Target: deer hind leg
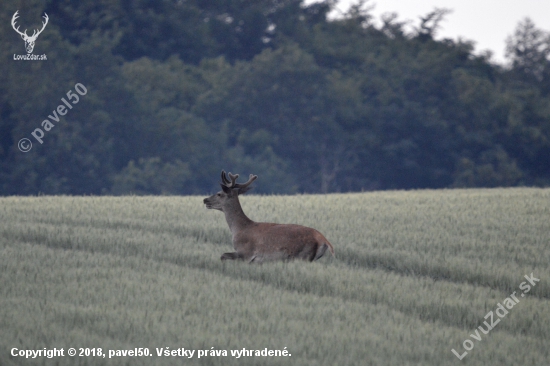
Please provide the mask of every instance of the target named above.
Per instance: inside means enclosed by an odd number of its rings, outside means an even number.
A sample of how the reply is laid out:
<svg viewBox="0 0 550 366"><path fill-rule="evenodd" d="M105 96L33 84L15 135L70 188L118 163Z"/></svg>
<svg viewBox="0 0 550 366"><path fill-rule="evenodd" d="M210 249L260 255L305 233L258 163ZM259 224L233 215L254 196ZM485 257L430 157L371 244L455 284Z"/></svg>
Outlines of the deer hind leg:
<svg viewBox="0 0 550 366"><path fill-rule="evenodd" d="M220 259L223 261L224 260L231 260L244 259L244 257L243 255L238 253L239 252L232 252L228 253L224 253L221 257Z"/></svg>
<svg viewBox="0 0 550 366"><path fill-rule="evenodd" d="M325 243L321 244L323 245L318 246L314 257L312 260L313 261L320 259L325 253L328 248L327 244Z"/></svg>

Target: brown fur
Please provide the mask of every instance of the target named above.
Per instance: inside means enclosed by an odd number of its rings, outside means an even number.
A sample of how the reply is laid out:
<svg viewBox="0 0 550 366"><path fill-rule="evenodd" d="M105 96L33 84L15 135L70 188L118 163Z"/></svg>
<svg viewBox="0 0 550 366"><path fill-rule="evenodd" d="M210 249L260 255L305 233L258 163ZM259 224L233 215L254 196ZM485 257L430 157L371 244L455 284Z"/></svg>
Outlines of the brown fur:
<svg viewBox="0 0 550 366"><path fill-rule="evenodd" d="M224 213L233 237L233 245L236 251L231 253L223 253L221 260L232 260L239 259L257 263L261 263L265 261L298 259L313 261L322 257L328 248L334 257L334 249L330 242L318 231L313 228L292 224L258 223L249 219L242 210L238 196L248 190L250 184L258 177L251 175L248 182L243 184L234 183L239 175L229 174L231 182L224 176L226 172L222 171L222 191L203 200L207 208L220 210Z"/></svg>

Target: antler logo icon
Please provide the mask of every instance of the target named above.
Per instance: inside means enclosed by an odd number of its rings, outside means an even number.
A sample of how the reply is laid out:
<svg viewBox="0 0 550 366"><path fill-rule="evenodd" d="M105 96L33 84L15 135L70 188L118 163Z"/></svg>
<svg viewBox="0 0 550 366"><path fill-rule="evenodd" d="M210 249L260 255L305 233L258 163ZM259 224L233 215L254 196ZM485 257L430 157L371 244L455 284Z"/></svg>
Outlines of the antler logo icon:
<svg viewBox="0 0 550 366"><path fill-rule="evenodd" d="M41 22L43 23L42 29L40 30L35 29L31 37L27 35L27 29L23 32L19 31L19 25L16 29L16 20L19 16L17 10L13 15L11 23L14 30L19 34L20 34L25 43L25 47L28 54L32 53L34 48L36 39L42 32L45 28L47 24L49 19L45 12L44 15L45 22Z"/></svg>

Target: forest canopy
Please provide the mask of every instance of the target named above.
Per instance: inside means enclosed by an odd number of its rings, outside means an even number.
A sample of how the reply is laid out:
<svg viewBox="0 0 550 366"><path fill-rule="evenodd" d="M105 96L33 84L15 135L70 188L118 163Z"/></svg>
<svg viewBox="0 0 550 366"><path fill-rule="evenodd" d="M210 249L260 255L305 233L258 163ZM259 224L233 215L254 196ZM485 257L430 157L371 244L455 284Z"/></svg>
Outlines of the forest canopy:
<svg viewBox="0 0 550 366"><path fill-rule="evenodd" d="M258 175L257 193L320 193L370 190L459 187L550 186L550 33L537 27L529 18L521 21L506 43L508 66L493 63L489 54L475 53L473 42L434 39L442 19L448 14L443 8L421 15L412 31L393 14L376 23L363 1L336 20L327 16L335 4L332 0L307 5L301 0L116 0L46 1L3 1L1 5L0 94L0 195L61 194L203 194L214 191L221 170ZM17 10L21 29L39 29L45 12L50 21L36 40L33 54L48 56L44 61L16 60L16 55L27 55L22 39L10 25ZM23 137L31 141L33 149L23 153L20 148ZM38 128L44 132L41 144L32 134ZM57 109L74 96L80 99L66 108ZM87 93L78 95L77 84L85 86Z"/></svg>

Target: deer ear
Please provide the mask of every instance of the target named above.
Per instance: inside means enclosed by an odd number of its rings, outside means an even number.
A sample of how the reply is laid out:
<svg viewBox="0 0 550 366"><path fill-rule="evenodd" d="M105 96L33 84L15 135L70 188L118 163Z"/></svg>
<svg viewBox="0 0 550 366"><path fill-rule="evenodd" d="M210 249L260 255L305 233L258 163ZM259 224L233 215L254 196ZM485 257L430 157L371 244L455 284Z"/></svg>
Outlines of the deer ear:
<svg viewBox="0 0 550 366"><path fill-rule="evenodd" d="M232 189L228 187L223 184L220 184L220 185L222 189L226 194L230 194L231 190Z"/></svg>

